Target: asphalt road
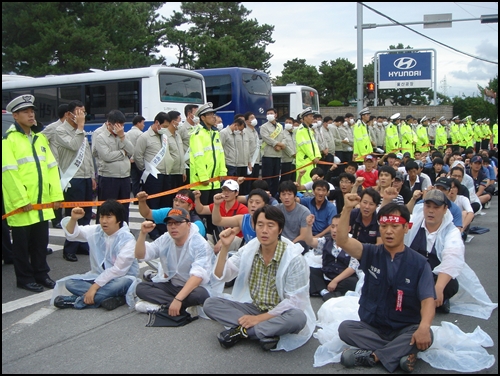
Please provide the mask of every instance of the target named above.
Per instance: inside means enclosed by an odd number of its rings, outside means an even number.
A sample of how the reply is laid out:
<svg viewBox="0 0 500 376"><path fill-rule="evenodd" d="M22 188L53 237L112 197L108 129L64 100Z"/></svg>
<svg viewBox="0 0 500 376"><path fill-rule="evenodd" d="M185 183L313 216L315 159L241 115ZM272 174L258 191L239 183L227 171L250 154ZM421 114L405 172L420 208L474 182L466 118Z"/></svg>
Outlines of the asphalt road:
<svg viewBox="0 0 500 376"><path fill-rule="evenodd" d="M383 367L346 369L339 363L313 368L314 354L320 343L313 337L304 346L291 352L263 352L256 342L243 342L230 349L221 348L216 338L217 333L223 330L221 324L201 318L182 328L155 328L145 327L148 315L129 310L126 305L109 312L102 309L74 310L59 310L48 305L52 290L37 294L16 288L13 265L2 265L2 373L38 373L140 373L144 374L165 373L228 373L232 374L255 373L315 374L348 373L388 373ZM493 302L498 302L498 197L494 197L491 208L483 210L484 215L476 216L473 225L489 228L489 233L475 236L466 246L466 261L476 273ZM498 359L498 308L488 320L453 314L437 314L432 325L440 325L441 321L450 321L467 333L473 332L478 326L491 336L494 346L485 350ZM51 229L50 243L55 252L47 258L51 268L50 277L55 280L71 274L86 272L89 268L88 256L78 255L79 261L73 264L62 259L63 230ZM459 373L435 369L420 359L413 373ZM142 221L135 206L131 206L131 228L136 236ZM478 373L498 374L498 362L490 368ZM311 298L316 313L322 303L321 298ZM149 267L142 265L141 274Z"/></svg>

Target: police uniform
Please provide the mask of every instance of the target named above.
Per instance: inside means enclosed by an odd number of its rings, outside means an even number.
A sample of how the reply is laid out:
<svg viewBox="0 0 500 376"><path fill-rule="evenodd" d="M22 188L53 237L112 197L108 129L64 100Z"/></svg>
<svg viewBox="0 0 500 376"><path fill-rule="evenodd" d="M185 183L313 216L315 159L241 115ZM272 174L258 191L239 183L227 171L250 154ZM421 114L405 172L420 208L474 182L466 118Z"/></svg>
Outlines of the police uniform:
<svg viewBox="0 0 500 376"><path fill-rule="evenodd" d="M306 165L312 162L316 159L318 160L322 157L312 129L306 124L302 123L298 128L295 136L296 140L296 165L297 173L296 178L298 179L299 174L298 170L301 170ZM301 179L302 186L310 180L311 182L310 171L316 166L312 164L304 168L307 170ZM302 120L306 116L313 114L313 110L309 107L299 115Z"/></svg>
<svg viewBox="0 0 500 376"><path fill-rule="evenodd" d="M363 121L359 120L354 126L353 128L354 144L353 146L354 150L354 154L357 154L356 161L361 162L363 161L365 156L372 153L373 149L366 124ZM370 114L369 108L365 108L359 112L360 117L366 114Z"/></svg>
<svg viewBox="0 0 500 376"><path fill-rule="evenodd" d="M36 126L32 126L28 134L17 121L7 131L6 135L2 140L2 189L5 208L6 213L31 204L44 204L64 200L56 161L52 153L47 139ZM12 247L17 286L33 292L39 292L44 291L42 285L52 289L56 283L50 279L48 273L50 269L46 260L46 255L49 238L48 220L54 218L53 209L48 208L41 210L32 210L19 213L8 217L7 221L12 230ZM22 95L11 101L6 107L7 111L12 112L15 117L16 112L35 108L34 103L35 97L31 95Z"/></svg>

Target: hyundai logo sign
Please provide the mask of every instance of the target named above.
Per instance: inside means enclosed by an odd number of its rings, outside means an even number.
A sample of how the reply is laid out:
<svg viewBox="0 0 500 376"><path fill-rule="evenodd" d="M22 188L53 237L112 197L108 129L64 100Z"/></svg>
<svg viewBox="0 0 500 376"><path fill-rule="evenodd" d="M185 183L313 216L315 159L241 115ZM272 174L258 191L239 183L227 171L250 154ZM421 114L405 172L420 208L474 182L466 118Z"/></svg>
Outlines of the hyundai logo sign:
<svg viewBox="0 0 500 376"><path fill-rule="evenodd" d="M405 70L413 68L417 65L417 61L415 59L407 57L403 57L396 60L395 60L393 64L395 68Z"/></svg>
<svg viewBox="0 0 500 376"><path fill-rule="evenodd" d="M390 53L380 55L379 82L378 89L406 88L415 88L419 87L426 88L431 86L431 75L432 69L431 56L431 52L422 52L418 53L410 53L398 54Z"/></svg>

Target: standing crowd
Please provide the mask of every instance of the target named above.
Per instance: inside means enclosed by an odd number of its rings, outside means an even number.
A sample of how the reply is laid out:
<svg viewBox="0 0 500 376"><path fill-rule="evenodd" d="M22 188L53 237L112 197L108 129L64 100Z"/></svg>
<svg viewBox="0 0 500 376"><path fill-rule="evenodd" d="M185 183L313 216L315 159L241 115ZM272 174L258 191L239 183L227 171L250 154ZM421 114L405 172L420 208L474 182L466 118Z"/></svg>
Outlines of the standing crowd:
<svg viewBox="0 0 500 376"><path fill-rule="evenodd" d="M22 208L2 223L12 234L11 250L3 250L4 262L13 261L18 287L34 292L55 289L50 303L59 308L104 308L110 311L125 304L139 311L173 320L196 313L227 328L216 336L223 349L245 340L255 340L263 350L294 350L310 340L317 321L309 299L316 296L325 301L345 295L349 291L359 292L359 321L343 321L338 330L341 339L351 347L342 353L341 362L345 367L382 365L391 373L399 366L408 373L414 370L418 352L430 347L434 338L430 327L436 312L470 314L470 305L478 316L494 309L474 272L465 263L465 241L475 215L487 207L496 193L498 132L489 119L404 117L398 113L388 118L372 116L368 107L362 110L357 121L353 114L324 118L307 107L296 119L287 118L282 125L274 108L266 109L267 121L258 128L255 113L236 114L233 123L224 127L211 104L185 106L183 123L179 111L160 112L145 132L145 117L135 116L131 130L124 132L125 116L120 110L110 110L105 123L93 133L90 144L85 131L86 107L78 100L59 106L58 120L42 129L35 119L35 97L23 94L6 105L15 121L2 141L2 193L5 213ZM66 234L62 255L69 262L78 262L77 254L89 254L90 272L52 281L46 260L50 220ZM129 228L129 201L133 196L144 219L137 240ZM96 193L100 202L93 225L91 206L60 209L60 202L92 202ZM143 260L154 268L139 278L139 263ZM224 288L232 288L230 295L223 293ZM53 208L36 205L54 203ZM469 310L461 310L465 301Z"/></svg>

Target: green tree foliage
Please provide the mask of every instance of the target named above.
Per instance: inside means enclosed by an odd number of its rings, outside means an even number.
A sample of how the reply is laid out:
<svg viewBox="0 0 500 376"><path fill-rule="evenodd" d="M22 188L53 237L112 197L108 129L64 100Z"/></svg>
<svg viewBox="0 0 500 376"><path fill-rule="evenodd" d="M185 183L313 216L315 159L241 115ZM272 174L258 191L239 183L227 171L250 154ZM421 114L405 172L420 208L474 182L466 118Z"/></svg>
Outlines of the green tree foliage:
<svg viewBox="0 0 500 376"><path fill-rule="evenodd" d="M328 103L333 100L340 101L343 105L348 106L350 100L356 96L356 74L355 65L344 58L339 58L331 62L323 61L318 69L321 74L322 86L324 89L321 93L320 97L321 103Z"/></svg>
<svg viewBox="0 0 500 376"><path fill-rule="evenodd" d="M467 97L461 98L456 96L453 100L453 114L462 117L466 116L471 115L473 120L480 118L489 118L493 120L497 120L497 109L496 105L489 103L482 98L484 97Z"/></svg>
<svg viewBox="0 0 500 376"><path fill-rule="evenodd" d="M88 71L89 67L106 70L147 66L159 62L154 54L159 52L158 48L163 31L156 12L163 4L162 2L97 2L32 2L27 6L19 2L2 2L2 72L35 76L51 74L78 73Z"/></svg>
<svg viewBox="0 0 500 376"><path fill-rule="evenodd" d="M238 2L182 2L181 7L182 13L176 12L169 18L165 19L165 35L163 47L177 47L177 62L170 65L194 69L224 67L236 66L257 69L269 73L271 54L266 51L266 47L273 42L272 37L274 26L265 24L260 26L256 19L247 19L251 12ZM184 26L193 24L187 31L178 30Z"/></svg>
<svg viewBox="0 0 500 376"><path fill-rule="evenodd" d="M301 59L295 58L284 63L284 68L281 76L277 76L273 81L273 85L278 86L284 86L289 83L295 83L298 85L306 85L315 88L320 93L323 87L322 80L315 66L307 65L305 59Z"/></svg>

